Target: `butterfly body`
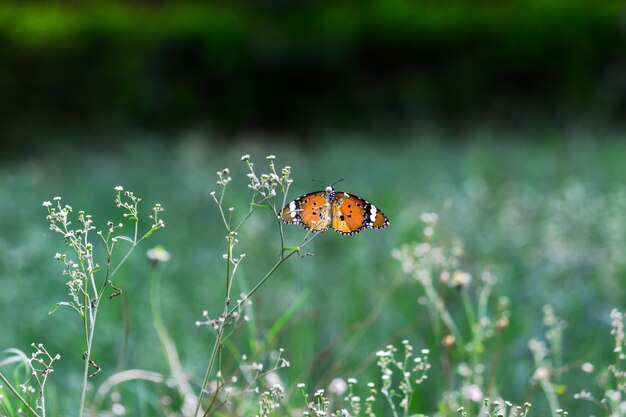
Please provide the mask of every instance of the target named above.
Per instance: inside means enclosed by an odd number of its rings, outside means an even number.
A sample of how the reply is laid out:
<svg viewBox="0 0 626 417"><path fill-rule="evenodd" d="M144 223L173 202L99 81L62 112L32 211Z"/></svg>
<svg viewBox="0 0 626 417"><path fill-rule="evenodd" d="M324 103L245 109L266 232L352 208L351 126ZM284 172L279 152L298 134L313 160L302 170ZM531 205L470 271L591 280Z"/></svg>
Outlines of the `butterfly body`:
<svg viewBox="0 0 626 417"><path fill-rule="evenodd" d="M379 229L387 227L389 223L388 218L376 206L361 198L341 191L337 191L330 185L323 191L317 191L302 196L292 201L283 208L280 219L287 224L301 224L306 228L316 232L325 231L330 227L340 234L347 235L355 234L366 228Z"/></svg>

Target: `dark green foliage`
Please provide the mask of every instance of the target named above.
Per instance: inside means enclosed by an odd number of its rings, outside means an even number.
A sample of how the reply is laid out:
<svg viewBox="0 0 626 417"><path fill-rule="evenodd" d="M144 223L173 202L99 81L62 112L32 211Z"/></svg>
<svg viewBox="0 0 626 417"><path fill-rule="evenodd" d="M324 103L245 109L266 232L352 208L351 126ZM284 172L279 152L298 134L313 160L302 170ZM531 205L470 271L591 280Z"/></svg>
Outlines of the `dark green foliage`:
<svg viewBox="0 0 626 417"><path fill-rule="evenodd" d="M428 119L462 122L491 118L506 123L587 119L610 123L623 120L625 109L626 36L623 27L624 3L575 0L448 1L442 2L396 0L344 1L332 2L301 2L296 4L239 2L137 4L113 3L4 4L0 6L0 119L6 131L8 124L17 128L32 120L64 126L88 125L107 128L128 122L154 128L208 123L225 128L269 127L282 129L323 124L351 124L373 120L409 124Z"/></svg>

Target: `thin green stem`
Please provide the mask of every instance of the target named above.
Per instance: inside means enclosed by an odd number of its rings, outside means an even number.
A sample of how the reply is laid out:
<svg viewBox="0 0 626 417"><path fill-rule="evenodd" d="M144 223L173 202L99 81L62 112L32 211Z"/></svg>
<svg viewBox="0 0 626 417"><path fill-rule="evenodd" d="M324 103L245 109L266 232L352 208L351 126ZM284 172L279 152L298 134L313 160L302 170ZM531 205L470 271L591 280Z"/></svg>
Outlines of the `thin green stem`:
<svg viewBox="0 0 626 417"><path fill-rule="evenodd" d="M204 377L203 382L201 386L201 390L198 396L198 400L196 408L194 415L198 415L200 411L202 400L204 396L206 387L208 384L210 377L218 351L218 347L221 342L221 337L223 333L225 326L226 321L220 322L216 336L216 340L212 349L208 367ZM209 413L210 408L205 412Z"/></svg>
<svg viewBox="0 0 626 417"><path fill-rule="evenodd" d="M195 410L195 416L200 413L204 395L216 362L218 360L218 371L221 366L221 353L224 337L224 332L236 310L240 309L247 300L264 284L280 265L303 247L307 242L308 234L300 247L285 256L284 239L282 225L279 219L279 229L281 244L281 248L278 261L250 291L237 302L236 306L229 309L231 291L237 269L241 258L233 260L233 248L235 241L235 234L246 222L251 215L262 203L269 201L275 215L278 219L278 214L275 204L274 194L269 194L255 204L255 192L252 197L249 211L233 230L232 225L232 209L230 209L230 217L227 221L222 204L224 199L226 184L223 185L218 199L214 193L210 193L218 207L223 222L227 232L226 275L226 294L223 313L217 320L217 330L215 342L212 349L207 369L202 383ZM215 396L205 411L204 416L209 415L217 395L216 391ZM285 187L280 184L283 195L283 204L286 200L286 191L290 186ZM252 164L246 161L252 175L256 179ZM273 174L277 176L273 162L269 163ZM218 173L221 179L222 175ZM231 271L231 262L233 266ZM217 389L219 392L219 383Z"/></svg>
<svg viewBox="0 0 626 417"><path fill-rule="evenodd" d="M152 228L151 231L143 236L137 240L136 236L135 235L135 239L132 244L128 251L108 276L109 280L114 276L140 243L148 236L148 234L152 232Z"/></svg>
<svg viewBox="0 0 626 417"><path fill-rule="evenodd" d="M283 255L285 245L284 244L284 234L282 221L281 217L282 213L278 211L275 205L275 201L273 201L273 210L278 222L280 239L281 250L279 256L282 257ZM283 196L283 200L281 205L281 209L286 206L287 195L289 188L289 182L287 185L284 189L281 184L281 187Z"/></svg>
<svg viewBox="0 0 626 417"><path fill-rule="evenodd" d="M276 270L279 266L294 254L297 252L293 251L287 255L281 258L251 290L243 297L238 301L237 305L228 311L227 316L228 317L232 315L232 313L242 306L270 277Z"/></svg>
<svg viewBox="0 0 626 417"><path fill-rule="evenodd" d="M81 267L84 273L89 276L92 286L94 294L97 294L96 286L94 277L92 259L93 261L92 253L87 249L89 243L88 239L89 233L89 229L85 226L82 246L85 248L85 252L90 256L86 257L88 267L85 271L84 258L80 260ZM76 252L79 253L81 252Z"/></svg>
<svg viewBox="0 0 626 417"><path fill-rule="evenodd" d="M255 210L256 212L257 207L252 207L249 211L245 216L243 220L233 229L234 232L238 232L238 231L243 225L246 221L252 214Z"/></svg>
<svg viewBox="0 0 626 417"><path fill-rule="evenodd" d="M224 312L228 312L228 307L230 303L230 292L235 271L230 271L232 257L233 241L234 237L232 236L230 231L232 222L232 209L229 213L229 220L227 226L227 248L226 271L226 283L224 307ZM226 317L225 316L219 325L221 330L218 334L216 339L215 346L218 348L212 352L212 356L215 355L212 359L207 375L210 379L210 373L212 370L216 358L219 359L221 355L221 347L223 334L227 323ZM206 385L204 382L198 403L199 404ZM214 400L216 400L219 389L219 383L215 395ZM207 409L207 413L212 407L214 401L212 401L210 406ZM219 369L219 363L218 365L218 371Z"/></svg>
<svg viewBox="0 0 626 417"><path fill-rule="evenodd" d="M493 285L492 283L486 283L484 288L480 293L478 303L478 312L479 318L487 317L487 307Z"/></svg>
<svg viewBox="0 0 626 417"><path fill-rule="evenodd" d="M453 319L445 307L443 302L440 297L436 294L432 285L424 285L425 290L428 298L430 302L435 308L442 320L454 336L456 339L458 346L465 346L464 340L462 337L460 332Z"/></svg>
<svg viewBox="0 0 626 417"><path fill-rule="evenodd" d="M156 330L159 336L159 339L162 345L164 339L163 335L166 331L163 321L160 305L160 284L159 277L157 271L157 267L152 268L151 287L151 295L150 299L151 303L151 308L153 319L153 323Z"/></svg>
<svg viewBox="0 0 626 417"><path fill-rule="evenodd" d="M467 288L463 287L460 289L462 302L470 330L475 337L477 331L476 327L478 323L477 322L476 314L475 314Z"/></svg>
<svg viewBox="0 0 626 417"><path fill-rule="evenodd" d="M39 415L28 403L19 393L2 373L1 371L0 374L0 379L4 384L22 403L34 416L39 417Z"/></svg>
<svg viewBox="0 0 626 417"><path fill-rule="evenodd" d="M550 405L551 413L556 417L559 415L555 411L561 408L559 402L558 398L555 391L554 386L549 380L548 378L543 378L540 383L542 390L543 390Z"/></svg>
<svg viewBox="0 0 626 417"><path fill-rule="evenodd" d="M223 211L222 207L222 203L226 187L224 186L223 185L221 192L219 200L216 198L214 194L212 194L213 199L214 199L218 206L220 214L222 218L224 224L227 230L229 229L229 226Z"/></svg>
<svg viewBox="0 0 626 417"><path fill-rule="evenodd" d="M129 192L124 194L133 201L133 205L122 202L121 189L116 187L118 191L116 201L118 207L124 207L128 212L123 215L135 222L132 239L125 236L118 236L125 240L131 241L131 246L120 262L111 272L111 256L117 239L112 235L117 227L111 222L108 223L108 232L104 238L102 231L96 232L103 240L107 253L106 276L99 290L95 275L97 267L93 257L93 247L89 241L90 230L95 229L92 225L91 216L85 216L83 211L79 212L78 221L83 224L83 229L69 230L68 214L72 212L69 206L61 207L60 198L57 204L59 212L57 216L53 210L48 209L50 223L53 231L61 233L65 238L66 243L78 257L79 266L65 261L66 270L72 277L75 283L80 280L77 289L72 288L71 294L73 301L69 303L58 303L64 305L70 305L81 315L83 322L83 334L85 346L83 357L84 362L83 383L80 399L80 407L78 415L82 417L85 411L86 392L90 366L94 366L96 374L101 368L92 360L92 350L98 313L101 297L108 286L115 288L111 282L110 278L115 275L131 254L139 242L162 226L162 222L157 220L157 213L162 210L159 203L154 208L154 218L155 222L148 233L138 240L139 226L138 207L139 199ZM45 399L42 394L40 406L45 417ZM79 300L81 295L77 292L82 292L82 306ZM41 385L45 384L47 375L45 375Z"/></svg>
<svg viewBox="0 0 626 417"><path fill-rule="evenodd" d="M83 417L86 395L87 382L89 377L89 367L91 363L91 354L95 330L96 320L102 294L109 284L111 279L125 262L137 246L144 238L144 236L138 240L136 238L137 228L135 231L135 240L123 258L111 272L107 271L107 275L103 285L99 292L95 294L94 304L93 309L90 304L85 304L84 308L89 312L89 322L87 322L87 318L84 317L84 328L86 340L85 365L83 375L83 385L81 395L80 409L79 416Z"/></svg>
<svg viewBox="0 0 626 417"><path fill-rule="evenodd" d="M226 272L226 287L225 292L226 296L225 303L226 304L225 309L226 311L228 305L230 301L230 294L231 277L230 268L232 256L232 245L231 240L232 238L230 232L227 236L227 249Z"/></svg>
<svg viewBox="0 0 626 417"><path fill-rule="evenodd" d="M85 271L85 269L83 261L81 261L81 267L84 273L89 276L89 280L92 286L93 293L97 298L97 286L96 288L95 278L93 272L93 268L90 273L90 271Z"/></svg>
<svg viewBox="0 0 626 417"><path fill-rule="evenodd" d="M91 319L91 315L88 316L88 310L90 301L87 292L83 289L83 306L81 311L83 320L83 330L85 341L85 347L87 350L88 342L88 333L89 324Z"/></svg>
<svg viewBox="0 0 626 417"><path fill-rule="evenodd" d="M139 219L136 213L135 215L135 220L134 235L133 242L137 242L137 238L139 225ZM137 214L137 204L135 207L135 211Z"/></svg>
<svg viewBox="0 0 626 417"><path fill-rule="evenodd" d="M387 393L383 393L383 394L387 400L388 403L392 411L394 417L399 417L396 407L393 400L388 392Z"/></svg>
<svg viewBox="0 0 626 417"><path fill-rule="evenodd" d="M126 254L109 275L109 279L113 277L131 254L134 250L137 245L143 238L138 241L137 241L133 243L129 250Z"/></svg>
<svg viewBox="0 0 626 417"><path fill-rule="evenodd" d="M228 323L227 321L234 311L241 307L245 301L246 301L260 288L282 263L296 252L293 252L278 261L255 286L251 291L247 293L245 297L238 301L237 306L233 307L230 311L226 310L224 315L219 322L218 327L219 325L215 343L212 350L207 371L203 380L202 387L199 396L195 415L199 412L201 401L204 395L205 389L207 385L214 366L218 351L218 347L222 342L222 336Z"/></svg>
<svg viewBox="0 0 626 417"><path fill-rule="evenodd" d="M412 390L410 377L407 375L410 375L407 370L409 366L409 356L405 355L405 359L401 371L402 372L408 395L406 395L406 401L403 407L403 417L407 417L410 404L411 404L412 394Z"/></svg>
<svg viewBox="0 0 626 417"><path fill-rule="evenodd" d="M93 309L93 317L91 325L89 331L89 336L87 342L87 348L84 359L85 363L83 375L83 384L82 388L81 395L80 409L79 416L82 417L84 413L84 408L86 396L87 383L89 375L89 366L91 362L91 347L92 347L95 329L95 324L98 311L99 304L99 300L97 300Z"/></svg>
<svg viewBox="0 0 626 417"><path fill-rule="evenodd" d="M482 351L483 335L482 328L476 317L468 291L466 287L460 288L462 302L465 312L465 314L471 334L471 345L472 347L470 353L471 360L474 370L480 361L480 355ZM472 372L472 383L477 384L477 374ZM468 402L468 410L471 414L473 410L473 404Z"/></svg>
<svg viewBox="0 0 626 417"><path fill-rule="evenodd" d="M216 340L212 350L207 370L205 374L199 395L195 413L196 415L200 412L201 403L205 393L205 389L207 385L218 355L219 347L222 342L222 338L225 329L228 324L228 318L248 300L252 297L252 296L270 277L278 268L283 263L298 251L292 251L286 256L283 254L276 263L252 289L243 297L238 301L236 306L229 310L225 310L225 314L220 318L217 333ZM306 240L299 246L302 248L313 239ZM206 410L204 416L208 415L210 408ZM318 234L312 236L314 237Z"/></svg>

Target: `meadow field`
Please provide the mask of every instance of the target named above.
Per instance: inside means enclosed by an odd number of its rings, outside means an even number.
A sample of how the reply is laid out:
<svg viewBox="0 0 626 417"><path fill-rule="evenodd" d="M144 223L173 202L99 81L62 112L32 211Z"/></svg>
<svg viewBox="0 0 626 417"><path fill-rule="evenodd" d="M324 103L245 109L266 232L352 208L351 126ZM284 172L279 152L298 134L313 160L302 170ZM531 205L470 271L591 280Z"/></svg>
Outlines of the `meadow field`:
<svg viewBox="0 0 626 417"><path fill-rule="evenodd" d="M515 135L486 131L452 138L433 133L368 136L340 133L280 140L245 135L230 141L204 133L190 133L168 143L150 138L134 138L112 146L49 144L28 155L0 162L0 352L0 415L77 416L80 408L84 372L85 324L79 313L93 314L94 304L75 309L64 304L49 314L57 302L71 302L73 276L64 275L64 259L79 260L60 234L50 230L46 203L72 206L72 228L82 227L79 210L91 214L96 230L110 230L107 221L127 223L111 235L128 235L132 242L119 238L111 255L111 270L116 268L133 244L133 216L123 217L115 201L121 187L140 197L138 237L150 230L152 207L159 202L165 210L158 215L165 225L140 242L112 278L113 287L106 285L107 249L93 231L93 257L102 268L93 274L97 288L104 287L89 357L102 369L86 383L85 415L175 416L180 415L254 416L343 415L412 416L495 415L626 415L622 313L626 294L626 145L623 135L552 131ZM271 208L323 187L312 179L328 184L343 179L335 188L367 198L389 217L390 227L345 237L331 231L311 236L301 226L279 225ZM227 223L245 221L235 234L227 234L220 207ZM236 302L267 275L267 279L244 303ZM262 185L250 189L249 162ZM45 380L45 412L41 407L41 384ZM266 201L259 192L278 194ZM203 386L202 406L196 407ZM229 285L230 303L224 304ZM36 360L26 360L37 350Z"/></svg>

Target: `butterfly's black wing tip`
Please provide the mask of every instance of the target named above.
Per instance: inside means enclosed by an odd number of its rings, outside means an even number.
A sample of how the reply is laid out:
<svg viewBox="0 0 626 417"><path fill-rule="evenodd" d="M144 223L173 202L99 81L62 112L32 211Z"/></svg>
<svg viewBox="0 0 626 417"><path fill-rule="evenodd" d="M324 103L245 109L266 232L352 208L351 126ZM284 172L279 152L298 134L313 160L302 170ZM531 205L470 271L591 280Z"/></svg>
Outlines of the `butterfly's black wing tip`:
<svg viewBox="0 0 626 417"><path fill-rule="evenodd" d="M383 229L389 226L390 224L390 222L388 221L384 221L386 222L379 226L374 226L373 224L369 226L368 227L372 229Z"/></svg>

